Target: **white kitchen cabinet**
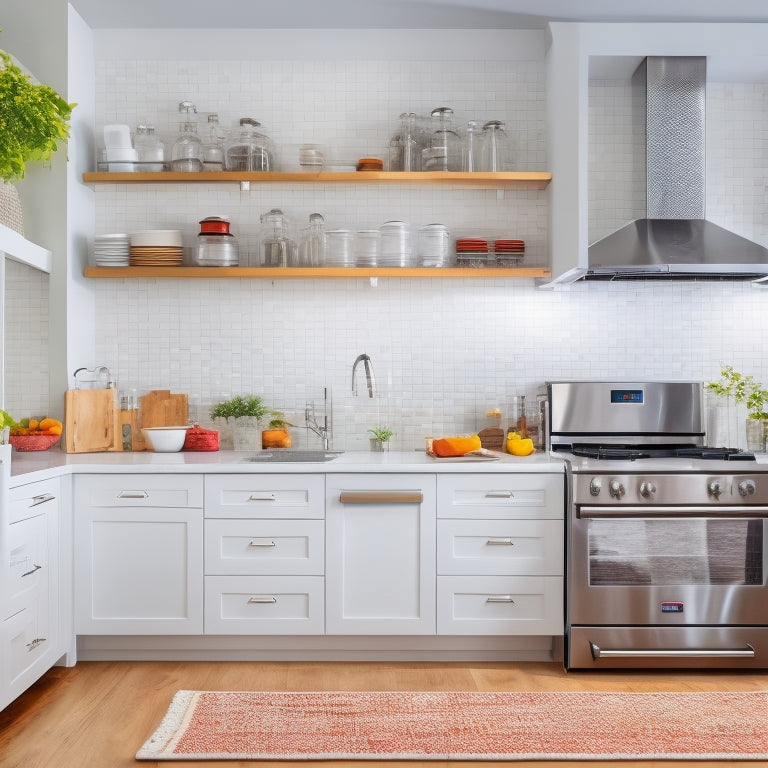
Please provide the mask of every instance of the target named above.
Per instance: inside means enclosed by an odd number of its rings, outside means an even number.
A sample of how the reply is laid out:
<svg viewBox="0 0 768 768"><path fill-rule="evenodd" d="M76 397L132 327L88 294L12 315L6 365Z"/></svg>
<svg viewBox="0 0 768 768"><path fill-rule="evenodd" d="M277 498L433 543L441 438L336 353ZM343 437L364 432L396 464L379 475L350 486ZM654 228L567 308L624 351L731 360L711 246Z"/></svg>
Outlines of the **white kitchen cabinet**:
<svg viewBox="0 0 768 768"><path fill-rule="evenodd" d="M435 583L436 477L428 474L349 474L345 475L328 475L326 483L326 633L354 635L435 635Z"/></svg>
<svg viewBox="0 0 768 768"><path fill-rule="evenodd" d="M206 478L205 495L206 518L285 519L322 519L324 515L324 495L325 483L323 474L261 474L225 475L210 475Z"/></svg>
<svg viewBox="0 0 768 768"><path fill-rule="evenodd" d="M18 486L10 490L5 521L1 537L3 543L2 582L2 614L0 618L0 708L4 707L44 674L64 653L61 604L66 602L62 593L61 557L59 540L60 486L57 479Z"/></svg>
<svg viewBox="0 0 768 768"><path fill-rule="evenodd" d="M182 634L202 634L203 627L203 477L188 475L80 475L75 478L74 507L74 632L81 635Z"/></svg>
<svg viewBox="0 0 768 768"><path fill-rule="evenodd" d="M437 562L437 633L444 635L556 635L563 632L564 515L564 478L558 474L504 474L440 475L438 481Z"/></svg>

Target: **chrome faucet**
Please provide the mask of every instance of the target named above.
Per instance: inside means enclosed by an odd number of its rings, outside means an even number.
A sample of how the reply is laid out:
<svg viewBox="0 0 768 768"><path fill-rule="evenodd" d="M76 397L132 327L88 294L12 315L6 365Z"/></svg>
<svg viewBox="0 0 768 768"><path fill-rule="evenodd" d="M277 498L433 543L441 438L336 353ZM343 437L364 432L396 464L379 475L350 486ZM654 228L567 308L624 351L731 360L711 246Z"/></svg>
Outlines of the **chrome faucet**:
<svg viewBox="0 0 768 768"><path fill-rule="evenodd" d="M366 384L369 398L374 398L375 382L371 358L366 354L359 354L353 365L352 372L352 392L354 396L358 395L356 380L356 370L359 364L363 363L366 379Z"/></svg>
<svg viewBox="0 0 768 768"><path fill-rule="evenodd" d="M323 390L324 403L323 408L322 424L319 423L314 402L307 403L305 410L305 427L322 439L323 450L327 451L331 449L332 431L332 415L330 395L328 388L326 386Z"/></svg>

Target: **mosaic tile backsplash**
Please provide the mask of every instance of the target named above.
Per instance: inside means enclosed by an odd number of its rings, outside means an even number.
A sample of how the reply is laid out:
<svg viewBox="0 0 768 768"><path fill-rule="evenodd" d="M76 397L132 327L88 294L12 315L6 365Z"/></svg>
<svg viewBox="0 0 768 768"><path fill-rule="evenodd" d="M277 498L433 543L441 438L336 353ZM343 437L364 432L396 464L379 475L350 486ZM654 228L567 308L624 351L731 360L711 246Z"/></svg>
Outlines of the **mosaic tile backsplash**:
<svg viewBox="0 0 768 768"><path fill-rule="evenodd" d="M115 372L120 386L189 392L193 417L206 426L211 405L236 393L258 394L297 424L303 424L306 404L322 402L324 388L331 394L335 448L367 449L369 427L385 422L395 430L394 448L423 450L425 436L473 431L485 425L485 411L494 405L504 410L513 395L526 394L532 399L546 380L572 378L660 378L710 380L725 363L768 382L768 290L739 283L589 283L551 291L538 290L531 279L405 279L263 280L94 280L98 361ZM287 148L308 141L323 143L339 160L383 154L401 111L421 112L445 104L453 107L458 126L470 119L503 119L515 139L516 168L548 170L544 144L544 64L540 61L421 62L205 62L103 61L97 65L97 135L104 123L152 119L170 147L176 121L175 106L182 99L195 100L201 113L217 111L226 126L245 114L261 120L273 140ZM315 210L324 214L328 228L373 228L389 220L446 224L453 235L511 236L526 239L525 264L547 265L547 193L422 187L285 184L242 192L233 185L100 185L96 190L96 234L155 228L179 228L191 247L203 216L229 215L243 254L257 248L259 215L280 206L299 229ZM740 88L717 87L708 100L709 136L723 138L711 156L707 206L713 220L768 245L765 132L768 87L746 99ZM636 190L618 196L609 188L623 172L621 147L604 164L589 195L637 206ZM375 398L352 394L352 363L361 352L371 356L375 375ZM600 132L591 142L607 147L621 119L593 120ZM317 445L314 435L297 428L297 445ZM726 140L731 126L739 126L738 142ZM614 92L632 97L622 84L608 84ZM742 160L743 146L750 146L750 161Z"/></svg>

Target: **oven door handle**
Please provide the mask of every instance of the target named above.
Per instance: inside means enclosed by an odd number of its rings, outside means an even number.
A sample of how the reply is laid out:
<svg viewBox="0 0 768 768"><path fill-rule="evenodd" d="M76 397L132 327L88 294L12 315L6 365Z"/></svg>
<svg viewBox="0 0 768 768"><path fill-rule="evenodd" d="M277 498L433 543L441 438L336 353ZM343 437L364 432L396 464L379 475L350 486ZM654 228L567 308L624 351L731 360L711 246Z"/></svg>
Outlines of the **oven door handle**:
<svg viewBox="0 0 768 768"><path fill-rule="evenodd" d="M694 649L603 649L594 642L590 642L590 648L593 659L608 658L630 658L634 657L655 658L755 658L755 649L747 643L744 649L710 649L706 648Z"/></svg>
<svg viewBox="0 0 768 768"><path fill-rule="evenodd" d="M768 517L768 506L754 506L720 505L710 507L694 506L652 505L647 506L617 505L615 506L581 506L576 509L577 517L586 519L595 518L644 517L688 517L711 518L727 516L737 516L743 518L763 518Z"/></svg>

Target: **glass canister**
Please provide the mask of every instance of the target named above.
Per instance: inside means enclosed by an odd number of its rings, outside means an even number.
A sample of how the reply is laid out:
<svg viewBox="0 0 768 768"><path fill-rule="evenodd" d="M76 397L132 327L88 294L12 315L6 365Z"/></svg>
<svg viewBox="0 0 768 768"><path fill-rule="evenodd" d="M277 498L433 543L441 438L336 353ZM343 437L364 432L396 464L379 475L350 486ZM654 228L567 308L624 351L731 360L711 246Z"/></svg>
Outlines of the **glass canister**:
<svg viewBox="0 0 768 768"><path fill-rule="evenodd" d="M379 227L380 236L378 266L384 266L407 267L414 266L410 229L407 223L400 221L389 221Z"/></svg>
<svg viewBox="0 0 768 768"><path fill-rule="evenodd" d="M273 145L270 139L258 130L262 123L252 118L244 117L239 120L239 126L234 132L225 149L225 162L227 170L238 171L275 171L275 154Z"/></svg>
<svg viewBox="0 0 768 768"><path fill-rule="evenodd" d="M181 101L179 105L179 112L183 115L179 127L179 134L172 147L171 160L171 170L179 172L198 172L203 170L203 157L202 142L198 133L196 118L197 109L194 104L188 101Z"/></svg>
<svg viewBox="0 0 768 768"><path fill-rule="evenodd" d="M134 144L137 154L137 158L140 165L140 170L145 171L162 171L164 168L164 162L165 148L163 143L155 133L155 127L146 123L137 125Z"/></svg>
<svg viewBox="0 0 768 768"><path fill-rule="evenodd" d="M354 241L354 235L352 231L348 229L335 229L326 232L326 266L345 267L355 267L355 258L353 245Z"/></svg>
<svg viewBox="0 0 768 768"><path fill-rule="evenodd" d="M309 226L303 231L299 249L299 265L305 267L320 267L325 266L326 258L326 241L324 227L324 217L318 213L312 213L309 218Z"/></svg>
<svg viewBox="0 0 768 768"><path fill-rule="evenodd" d="M462 171L462 140L453 128L452 123L453 110L447 107L441 107L432 111L433 129L429 146L422 151L422 170L427 171Z"/></svg>
<svg viewBox="0 0 768 768"><path fill-rule="evenodd" d="M480 159L480 166L479 170L491 172L506 171L511 170L512 160L511 144L503 122L494 119L484 124L482 132Z"/></svg>
<svg viewBox="0 0 768 768"><path fill-rule="evenodd" d="M289 237L289 221L283 212L279 209L273 209L262 215L260 219L262 228L260 243L260 265L266 267L298 267L298 249L296 243Z"/></svg>
<svg viewBox="0 0 768 768"><path fill-rule="evenodd" d="M419 265L425 267L443 267L450 266L451 257L450 250L450 234L448 228L441 224L429 224L419 228L417 235L416 259Z"/></svg>
<svg viewBox="0 0 768 768"><path fill-rule="evenodd" d="M354 242L355 262L355 266L360 267L376 267L378 262L380 238L380 234L379 230L360 230L356 233Z"/></svg>

